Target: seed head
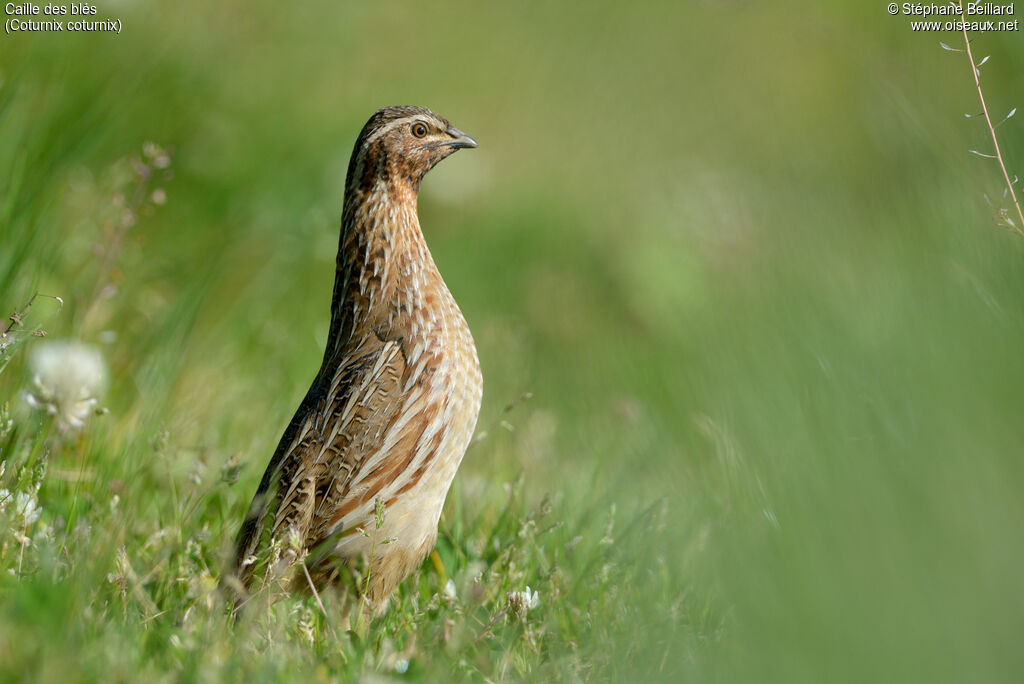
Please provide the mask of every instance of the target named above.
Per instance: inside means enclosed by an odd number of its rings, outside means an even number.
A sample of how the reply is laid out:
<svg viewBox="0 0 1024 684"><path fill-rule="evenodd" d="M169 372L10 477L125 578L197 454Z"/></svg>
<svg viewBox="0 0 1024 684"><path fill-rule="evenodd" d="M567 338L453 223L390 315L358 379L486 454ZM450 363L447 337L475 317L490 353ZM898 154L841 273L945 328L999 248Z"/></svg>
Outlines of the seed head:
<svg viewBox="0 0 1024 684"><path fill-rule="evenodd" d="M55 416L61 431L82 428L107 387L107 368L102 356L95 348L81 343L68 341L54 341L37 344L30 359L31 388L23 392L23 396L31 407Z"/></svg>

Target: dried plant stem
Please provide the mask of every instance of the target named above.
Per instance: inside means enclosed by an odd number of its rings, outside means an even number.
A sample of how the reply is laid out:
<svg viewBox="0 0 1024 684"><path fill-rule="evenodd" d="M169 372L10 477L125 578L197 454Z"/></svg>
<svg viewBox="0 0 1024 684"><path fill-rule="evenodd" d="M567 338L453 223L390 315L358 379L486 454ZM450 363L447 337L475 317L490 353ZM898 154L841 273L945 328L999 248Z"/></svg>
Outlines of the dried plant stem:
<svg viewBox="0 0 1024 684"><path fill-rule="evenodd" d="M148 165L139 160L135 160L136 184L130 201L126 210L119 220L118 226L104 252L104 257L101 265L83 317L82 327L85 327L100 301L103 290L109 283L116 261L128 232L134 226L138 213L142 206L152 177L152 171Z"/></svg>
<svg viewBox="0 0 1024 684"><path fill-rule="evenodd" d="M328 619L328 615L306 565L304 559L301 562L303 572L317 604L325 619Z"/></svg>
<svg viewBox="0 0 1024 684"><path fill-rule="evenodd" d="M997 138L995 128L991 120L980 82L979 70L973 58L970 40L967 31L965 14L962 0L960 0L958 7L961 18L961 27L965 43L966 53L970 62L972 74L976 87L985 120L992 138L996 158L1000 166L1012 201L1017 211L1019 222L1012 227L1019 235L1024 235L1024 213L1019 202L1012 182L1003 159Z"/></svg>
<svg viewBox="0 0 1024 684"><path fill-rule="evenodd" d="M304 558L300 562L304 575L311 590L313 596L323 616L325 625L336 640L338 637L337 633L330 621L330 617L323 603L310 574ZM342 651L341 655L346 664L348 661L348 656Z"/></svg>
<svg viewBox="0 0 1024 684"><path fill-rule="evenodd" d="M36 292L21 309L13 313L9 316L8 321L0 330L0 343L4 339L14 326L22 327L24 322L24 318L30 308L38 297L46 297L51 298L57 301L59 306L58 311L63 305L63 299L57 296L41 294Z"/></svg>
<svg viewBox="0 0 1024 684"><path fill-rule="evenodd" d="M484 628L474 639L474 644L486 638L493 636L492 630L497 623L509 613L510 609L507 604L501 611L491 616Z"/></svg>

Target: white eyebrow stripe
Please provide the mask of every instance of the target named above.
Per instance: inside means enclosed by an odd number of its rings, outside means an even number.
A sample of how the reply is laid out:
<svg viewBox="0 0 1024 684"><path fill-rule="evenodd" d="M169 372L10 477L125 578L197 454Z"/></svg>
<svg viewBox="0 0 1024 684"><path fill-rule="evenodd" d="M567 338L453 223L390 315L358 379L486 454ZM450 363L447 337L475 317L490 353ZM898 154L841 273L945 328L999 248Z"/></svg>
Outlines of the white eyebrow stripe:
<svg viewBox="0 0 1024 684"><path fill-rule="evenodd" d="M422 121L426 119L423 115L414 115L394 120L376 131L370 136L367 139L365 143L367 145L371 143L382 135L396 127L410 123L417 120Z"/></svg>

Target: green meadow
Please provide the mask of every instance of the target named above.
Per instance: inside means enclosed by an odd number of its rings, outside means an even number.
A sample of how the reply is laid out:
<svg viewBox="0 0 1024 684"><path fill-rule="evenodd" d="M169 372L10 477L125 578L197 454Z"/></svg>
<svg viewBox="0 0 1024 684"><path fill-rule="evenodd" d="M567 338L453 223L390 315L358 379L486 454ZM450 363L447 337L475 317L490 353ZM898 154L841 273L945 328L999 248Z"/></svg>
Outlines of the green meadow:
<svg viewBox="0 0 1024 684"><path fill-rule="evenodd" d="M549 3L109 2L92 18L121 20L121 33L24 32L0 35L0 316L0 582L0 682L248 681L1017 682L1024 676L1024 241L998 164L993 152L966 54L961 33L912 31L909 17L861 0L834 2ZM486 385L480 423L441 516L437 555L403 583L383 617L349 625L347 598L333 590L314 598L267 585L236 622L216 587L242 517L278 439L319 366L327 333L345 170L358 131L375 109L395 103L429 106L481 142L445 161L424 180L418 212L431 252L475 335ZM993 124L1024 103L1024 43L1018 30L971 34ZM1018 114L996 128L1011 179L1024 172L1024 119ZM96 391L69 415L50 383L93 369ZM62 340L88 344L79 361L58 354Z"/></svg>

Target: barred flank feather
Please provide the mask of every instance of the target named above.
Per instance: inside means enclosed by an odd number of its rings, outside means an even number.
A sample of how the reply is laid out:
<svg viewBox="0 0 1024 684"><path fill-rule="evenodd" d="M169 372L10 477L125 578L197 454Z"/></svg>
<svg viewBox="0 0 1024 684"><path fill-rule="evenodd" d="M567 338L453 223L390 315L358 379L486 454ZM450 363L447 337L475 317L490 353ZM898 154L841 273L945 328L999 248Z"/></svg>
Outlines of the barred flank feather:
<svg viewBox="0 0 1024 684"><path fill-rule="evenodd" d="M346 561L368 555L370 539L349 532L359 527L373 529L374 500L384 500L387 513L379 535L394 541L375 549L366 596L379 607L434 546L442 504L475 428L482 392L482 381L476 351L468 326L436 267L420 230L416 206L419 182L434 165L461 147L476 147L475 141L429 110L413 107L388 107L377 112L364 127L356 143L347 178L329 337L322 366L281 440L263 478L238 537L235 573L248 588L257 564L249 562L275 540L296 533L306 549L329 546L328 561ZM330 578L326 562L319 578Z"/></svg>

